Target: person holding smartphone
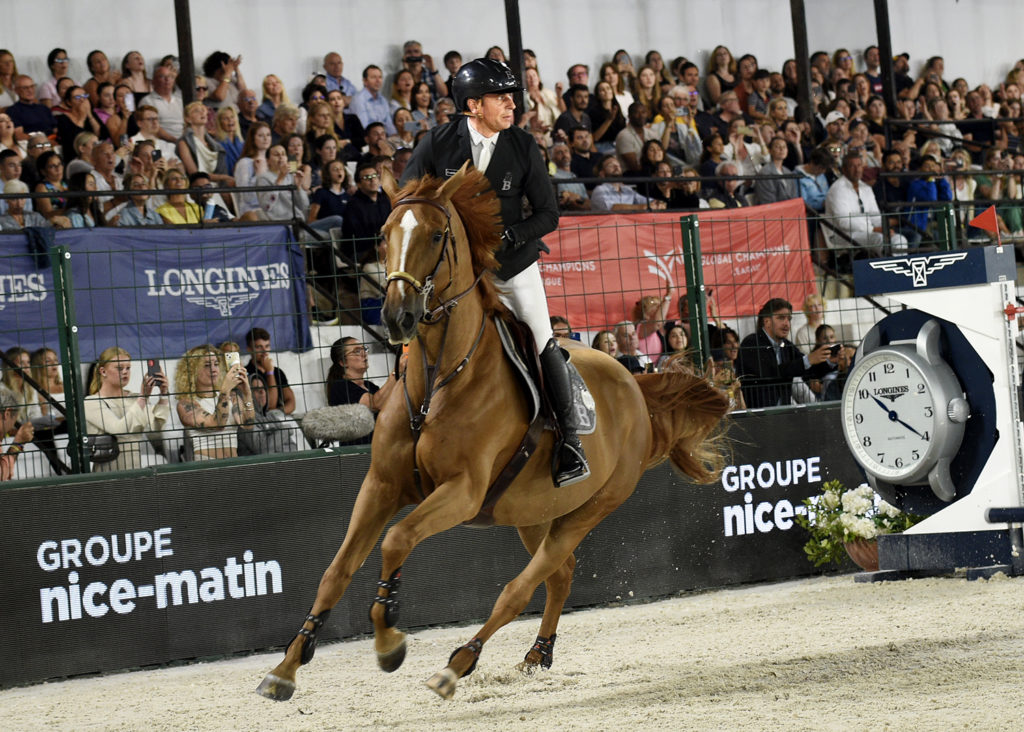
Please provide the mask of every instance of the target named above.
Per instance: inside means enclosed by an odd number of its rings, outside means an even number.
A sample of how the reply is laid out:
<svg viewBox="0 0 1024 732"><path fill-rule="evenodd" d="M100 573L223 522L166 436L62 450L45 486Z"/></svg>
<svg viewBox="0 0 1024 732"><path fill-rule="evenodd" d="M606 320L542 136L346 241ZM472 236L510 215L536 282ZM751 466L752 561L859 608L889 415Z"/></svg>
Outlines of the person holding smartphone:
<svg viewBox="0 0 1024 732"><path fill-rule="evenodd" d="M224 353L211 344L203 344L188 350L178 364L175 375L176 392L178 396L177 412L186 434L186 455L190 454L195 461L237 456L238 429L251 430L255 420L255 410L250 384L237 352Z"/></svg>
<svg viewBox="0 0 1024 732"><path fill-rule="evenodd" d="M89 394L83 402L87 427L90 434L109 434L117 437L118 455L112 461L92 464L92 472L102 472L143 468L140 435L144 434L155 447L161 442L161 433L170 417L167 380L159 364L154 361L143 378L141 394L127 389L131 376L131 356L123 349L113 346L100 353L89 386ZM157 401L153 403L151 397L157 391Z"/></svg>

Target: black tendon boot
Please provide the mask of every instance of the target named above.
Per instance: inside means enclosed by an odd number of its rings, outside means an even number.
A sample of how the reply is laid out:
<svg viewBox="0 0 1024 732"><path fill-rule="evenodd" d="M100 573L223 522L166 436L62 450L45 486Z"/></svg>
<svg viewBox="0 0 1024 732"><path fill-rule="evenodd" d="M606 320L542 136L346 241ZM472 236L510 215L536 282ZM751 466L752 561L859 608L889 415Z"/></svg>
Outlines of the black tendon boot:
<svg viewBox="0 0 1024 732"><path fill-rule="evenodd" d="M552 459L552 470L554 482L558 487L567 486L583 480L590 476L590 470L573 421L573 405L570 378L564 352L554 339L550 339L540 354L540 361L548 395L560 429L561 439L554 447Z"/></svg>

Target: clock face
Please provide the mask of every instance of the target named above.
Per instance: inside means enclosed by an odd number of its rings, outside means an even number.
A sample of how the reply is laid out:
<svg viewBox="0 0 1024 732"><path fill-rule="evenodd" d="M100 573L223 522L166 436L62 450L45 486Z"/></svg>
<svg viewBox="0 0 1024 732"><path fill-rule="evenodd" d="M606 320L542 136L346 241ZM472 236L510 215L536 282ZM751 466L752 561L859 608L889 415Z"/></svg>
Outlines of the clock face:
<svg viewBox="0 0 1024 732"><path fill-rule="evenodd" d="M856 380L847 385L843 405L844 425L850 446L863 466L880 478L893 480L904 479L930 467L937 416L937 408L929 381L913 361L891 349L868 355L856 369Z"/></svg>

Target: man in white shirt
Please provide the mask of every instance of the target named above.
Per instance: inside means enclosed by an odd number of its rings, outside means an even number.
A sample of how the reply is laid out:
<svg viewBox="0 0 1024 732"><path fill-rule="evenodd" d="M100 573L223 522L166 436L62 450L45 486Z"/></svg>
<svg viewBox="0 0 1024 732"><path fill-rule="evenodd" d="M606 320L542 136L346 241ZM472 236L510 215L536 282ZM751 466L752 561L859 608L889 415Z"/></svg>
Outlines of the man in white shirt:
<svg viewBox="0 0 1024 732"><path fill-rule="evenodd" d="M666 206L664 201L651 199L639 193L632 187L619 182L598 184L591 194L591 206L593 211L639 212L649 210L664 210ZM622 168L617 157L610 154L600 159L594 170L601 177L608 177L615 178L622 177Z"/></svg>
<svg viewBox="0 0 1024 732"><path fill-rule="evenodd" d="M159 135L160 139L174 143L182 136L184 120L184 110L181 92L175 88L176 73L171 67L161 66L155 70L152 82L153 91L141 99L140 105L149 105L155 108L159 116Z"/></svg>
<svg viewBox="0 0 1024 732"><path fill-rule="evenodd" d="M834 217L837 228L871 256L881 256L884 242L883 220L872 189L862 181L864 163L858 151L852 151L844 156L842 164L843 175L833 183L825 198L825 210L827 215ZM893 251L906 251L907 241L902 235L894 233L889 236ZM846 242L833 242L839 248Z"/></svg>

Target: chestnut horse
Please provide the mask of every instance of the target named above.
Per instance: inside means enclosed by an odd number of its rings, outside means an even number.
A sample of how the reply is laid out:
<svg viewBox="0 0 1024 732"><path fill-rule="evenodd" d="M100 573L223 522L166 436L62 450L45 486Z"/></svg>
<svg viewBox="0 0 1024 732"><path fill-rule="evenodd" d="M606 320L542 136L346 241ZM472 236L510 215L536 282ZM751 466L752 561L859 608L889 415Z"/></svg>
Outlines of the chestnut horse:
<svg viewBox="0 0 1024 732"><path fill-rule="evenodd" d="M287 700L293 695L297 668L312 658L318 631L389 522L405 505L419 505L387 531L381 545L382 567L371 613L378 664L386 671L396 670L405 658L405 634L396 629L398 580L404 560L422 540L477 517L492 484L520 446L529 423L528 405L502 349L493 319L504 314L491 279L501 232L497 199L482 174L465 166L446 181L425 177L399 190L388 172L383 185L394 204L384 228L387 277L383 314L392 342L410 344L403 388L395 389L379 414L373 436L371 465L357 497L343 544L322 577L314 604L280 664L262 681L257 692L274 700ZM519 667L550 666L557 624L569 592L575 563L573 551L588 532L630 496L643 472L666 458L699 482L711 481L721 464L713 434L728 408L726 399L702 377L686 368L636 377L602 351L564 340L573 362L589 387L596 407L597 431L582 437L592 475L580 483L555 489L551 472L552 435L542 436L534 453L492 509L493 523L516 527L532 559L502 590L487 621L470 642L453 652L446 667L426 682L445 699L454 693L456 680L474 669L484 642L523 611L540 583L546 584L546 602L537 640Z"/></svg>

